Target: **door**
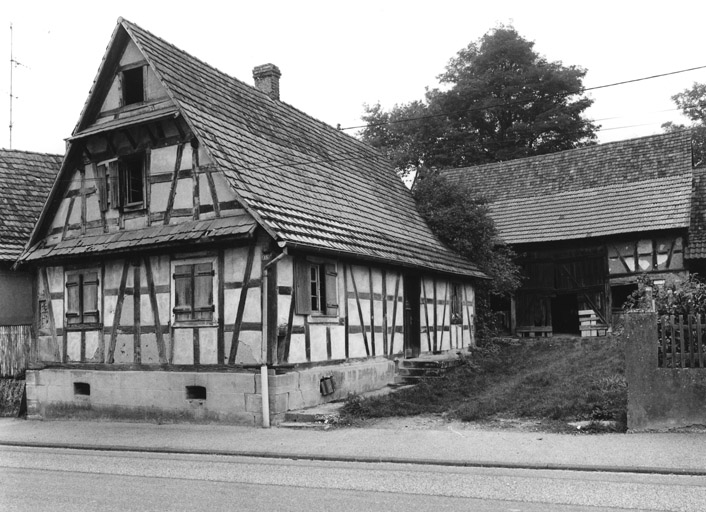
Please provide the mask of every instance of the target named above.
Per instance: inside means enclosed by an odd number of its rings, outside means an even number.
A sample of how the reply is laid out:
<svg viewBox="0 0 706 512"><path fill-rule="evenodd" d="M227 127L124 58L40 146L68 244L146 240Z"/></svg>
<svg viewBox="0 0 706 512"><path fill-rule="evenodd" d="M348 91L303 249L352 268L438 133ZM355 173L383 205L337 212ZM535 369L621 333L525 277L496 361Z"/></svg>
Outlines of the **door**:
<svg viewBox="0 0 706 512"><path fill-rule="evenodd" d="M404 276L403 286L404 284L404 348L405 358L411 358L418 357L420 353L420 340L421 336L420 313L420 299L421 289L419 276L409 274Z"/></svg>

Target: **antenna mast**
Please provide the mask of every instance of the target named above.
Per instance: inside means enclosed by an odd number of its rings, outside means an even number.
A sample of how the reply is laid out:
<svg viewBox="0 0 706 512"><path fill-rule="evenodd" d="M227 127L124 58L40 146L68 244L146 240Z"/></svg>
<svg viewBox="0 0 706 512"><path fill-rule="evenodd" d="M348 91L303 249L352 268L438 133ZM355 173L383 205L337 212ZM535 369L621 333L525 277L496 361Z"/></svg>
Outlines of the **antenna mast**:
<svg viewBox="0 0 706 512"><path fill-rule="evenodd" d="M9 94L10 98L9 113L9 149L12 149L12 140L13 118L13 69L15 64L13 50L13 27L11 22L10 24L10 90Z"/></svg>

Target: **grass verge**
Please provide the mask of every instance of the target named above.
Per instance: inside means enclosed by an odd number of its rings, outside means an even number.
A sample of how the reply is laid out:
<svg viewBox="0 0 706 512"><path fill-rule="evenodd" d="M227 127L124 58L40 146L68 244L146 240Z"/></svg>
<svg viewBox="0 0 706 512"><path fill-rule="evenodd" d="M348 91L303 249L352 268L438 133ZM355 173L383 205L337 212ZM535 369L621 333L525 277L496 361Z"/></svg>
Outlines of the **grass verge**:
<svg viewBox="0 0 706 512"><path fill-rule="evenodd" d="M536 419L558 422L612 420L618 422L618 430L626 430L627 384L625 377L624 346L618 337L554 341L550 339L536 340L492 340L471 351L466 364L440 379L429 379L416 386L389 395L364 399L358 396L349 397L341 412L344 419L353 422L359 419L427 414L442 414L450 420L481 421L498 417Z"/></svg>

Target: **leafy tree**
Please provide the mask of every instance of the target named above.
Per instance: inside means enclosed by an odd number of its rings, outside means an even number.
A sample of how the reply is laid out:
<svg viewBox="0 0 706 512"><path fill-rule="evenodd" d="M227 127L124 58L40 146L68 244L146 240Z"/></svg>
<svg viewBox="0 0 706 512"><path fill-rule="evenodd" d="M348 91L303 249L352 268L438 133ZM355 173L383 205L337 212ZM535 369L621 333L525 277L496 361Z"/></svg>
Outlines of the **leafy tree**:
<svg viewBox="0 0 706 512"><path fill-rule="evenodd" d="M703 165L706 161L706 84L703 84L695 82L692 87L674 95L671 98L685 117L691 121L690 125L678 124L671 122L661 124L664 130L669 132L682 130L690 127L694 129L693 133L694 161L695 165Z"/></svg>
<svg viewBox="0 0 706 512"><path fill-rule="evenodd" d="M584 89L582 81L587 71L577 66L565 66L560 62L549 62L534 50L534 43L522 38L513 27L500 26L464 48L448 64L445 72L438 76L441 88L427 89L424 100L395 106L388 112L379 105L365 105L363 119L368 126L360 133L361 138L386 152L401 172L421 167L457 167L549 153L595 143L597 126L582 117L583 112L592 104L592 100L582 96Z"/></svg>
<svg viewBox="0 0 706 512"><path fill-rule="evenodd" d="M498 238L497 230L488 213L487 201L473 193L470 189L448 182L438 172L425 170L419 174L412 191L419 212L442 242L463 256L476 263L485 273L491 277L490 281L481 283L476 293L477 329L480 336L494 334L495 328L490 302L493 296L502 297L511 293L520 285L519 268L513 261L514 254L511 249Z"/></svg>

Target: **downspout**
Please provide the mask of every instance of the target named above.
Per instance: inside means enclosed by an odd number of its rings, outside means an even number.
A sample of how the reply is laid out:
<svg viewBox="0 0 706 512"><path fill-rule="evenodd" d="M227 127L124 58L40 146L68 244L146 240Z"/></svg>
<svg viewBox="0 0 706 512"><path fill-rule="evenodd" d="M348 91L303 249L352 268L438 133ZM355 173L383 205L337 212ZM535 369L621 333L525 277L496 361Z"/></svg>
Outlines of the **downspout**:
<svg viewBox="0 0 706 512"><path fill-rule="evenodd" d="M269 391L268 368L267 366L268 354L268 299L268 271L269 267L275 264L287 254L286 248L283 252L263 266L261 283L262 291L262 318L261 369L262 422L262 428L270 428Z"/></svg>

